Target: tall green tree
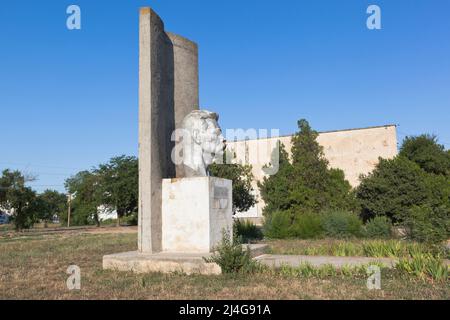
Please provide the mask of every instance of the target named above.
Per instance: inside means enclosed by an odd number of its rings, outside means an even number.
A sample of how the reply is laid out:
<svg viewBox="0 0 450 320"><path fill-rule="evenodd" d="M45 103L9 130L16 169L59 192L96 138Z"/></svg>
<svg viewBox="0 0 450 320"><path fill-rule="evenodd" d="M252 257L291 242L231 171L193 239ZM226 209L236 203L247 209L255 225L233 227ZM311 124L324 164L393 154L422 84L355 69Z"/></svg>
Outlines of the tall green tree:
<svg viewBox="0 0 450 320"><path fill-rule="evenodd" d="M95 224L100 227L100 222L98 214L98 209L103 203L102 189L100 186L100 180L98 176L89 171L81 171L74 176L66 180L65 186L67 191L72 195L71 212L71 224L76 225L82 225ZM67 221L67 215L62 215L63 220Z"/></svg>
<svg viewBox="0 0 450 320"><path fill-rule="evenodd" d="M43 193L38 195L36 199L40 208L37 213L37 217L44 222L46 228L49 221L51 221L55 216L60 217L66 212L67 208L67 199L66 195L57 191L53 190L45 190Z"/></svg>
<svg viewBox="0 0 450 320"><path fill-rule="evenodd" d="M106 164L101 164L97 167L89 171L81 171L74 176L66 180L66 188L69 193L73 195L72 208L72 216L71 221L75 224L88 224L95 223L98 227L100 223L98 212L99 207L103 206L112 211L116 210L118 217L117 223L120 224L120 219L133 213L137 213L138 203L138 183L139 175L137 157L122 156L111 158Z"/></svg>
<svg viewBox="0 0 450 320"><path fill-rule="evenodd" d="M0 205L4 208L12 211L13 215L12 217L17 231L32 227L36 220L36 201L36 193L30 188L26 186L27 179L21 172L17 171L4 170L0 179Z"/></svg>
<svg viewBox="0 0 450 320"><path fill-rule="evenodd" d="M299 130L292 138L292 147L290 160L283 146L279 147L279 171L274 175L266 177L260 184L261 194L266 206L264 213L266 217L276 210L290 210L294 215L304 212L319 212L328 209L346 209L350 210L356 208L356 201L350 184L346 179L342 170L329 168L329 164L324 156L323 149L317 141L318 133L312 129L307 121L303 119L297 122Z"/></svg>
<svg viewBox="0 0 450 320"><path fill-rule="evenodd" d="M345 179L344 173L341 169L329 168L329 161L324 157L323 147L317 142L318 132L312 129L307 121L303 119L298 122L299 131L292 137L292 157L294 184L291 196L291 200L294 208L301 210L310 210L314 212L318 212L328 209L343 209L350 210L355 209L356 202L352 192L351 184Z"/></svg>
<svg viewBox="0 0 450 320"><path fill-rule="evenodd" d="M373 172L361 177L361 183L356 192L357 197L361 203L363 218L368 219L378 216L387 216L395 222L404 222L412 227L414 221L424 220L433 221L432 214L441 217L437 220L442 221L443 215L437 213L448 212L450 205L450 177L449 173L450 163L449 153L442 146L438 144L435 136L424 134L416 137L407 137L403 142L398 156L389 160L381 159ZM415 230L425 230L418 227Z"/></svg>
<svg viewBox="0 0 450 320"><path fill-rule="evenodd" d="M224 155L223 164L214 164L210 165L209 170L210 174L213 176L222 178L232 180L233 215L234 213L247 211L256 204L256 198L253 192L252 182L253 178L252 170L252 166L232 163L226 163L226 159L231 157Z"/></svg>
<svg viewBox="0 0 450 320"><path fill-rule="evenodd" d="M278 210L286 210L291 208L290 196L292 188L293 167L289 160L289 156L283 144L278 140L277 146L272 152L271 159L273 161L264 167L272 167L276 166L274 162L278 160L278 171L273 175L264 177L262 181L257 183L260 190L261 196L265 203L264 211L264 215L267 216Z"/></svg>
<svg viewBox="0 0 450 320"><path fill-rule="evenodd" d="M406 137L403 142L399 154L418 164L423 170L429 173L444 175L450 175L450 154L443 145L439 144L436 136L427 134L416 136Z"/></svg>
<svg viewBox="0 0 450 320"><path fill-rule="evenodd" d="M100 181L99 186L103 204L117 211L118 218L117 222L118 226L120 223L120 219L137 212L138 208L138 185L139 181L138 159L134 157L122 155L122 156L112 158L108 163L99 165L98 169L94 170L94 174L98 176Z"/></svg>

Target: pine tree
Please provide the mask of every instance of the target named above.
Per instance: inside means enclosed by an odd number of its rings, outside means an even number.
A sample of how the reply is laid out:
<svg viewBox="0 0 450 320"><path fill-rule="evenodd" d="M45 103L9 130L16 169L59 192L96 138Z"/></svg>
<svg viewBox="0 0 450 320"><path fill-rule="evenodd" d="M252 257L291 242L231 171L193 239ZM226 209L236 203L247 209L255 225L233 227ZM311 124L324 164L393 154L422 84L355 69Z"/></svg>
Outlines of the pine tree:
<svg viewBox="0 0 450 320"><path fill-rule="evenodd" d="M299 131L292 138L292 156L290 160L284 148L280 146L280 168L277 174L264 178L263 182L259 184L261 195L266 205L264 213L267 217L273 212L279 210L290 210L293 216L306 212L319 212L329 209L339 209L350 210L356 208L356 201L350 184L345 178L343 171L338 169L329 168L329 164L323 153L323 148L317 141L318 133L312 129L307 121L303 119L298 122Z"/></svg>
<svg viewBox="0 0 450 320"><path fill-rule="evenodd" d="M271 158L273 162L264 167L273 166L277 158L279 162L278 167L278 172L275 174L270 176L264 177L262 182L258 182L258 186L260 190L261 196L265 203L264 214L267 218L273 211L290 209L291 205L289 200L291 188L290 186L293 173L293 167L289 160L289 156L285 149L284 145L279 141L277 147L273 150ZM277 157L275 153L279 154Z"/></svg>

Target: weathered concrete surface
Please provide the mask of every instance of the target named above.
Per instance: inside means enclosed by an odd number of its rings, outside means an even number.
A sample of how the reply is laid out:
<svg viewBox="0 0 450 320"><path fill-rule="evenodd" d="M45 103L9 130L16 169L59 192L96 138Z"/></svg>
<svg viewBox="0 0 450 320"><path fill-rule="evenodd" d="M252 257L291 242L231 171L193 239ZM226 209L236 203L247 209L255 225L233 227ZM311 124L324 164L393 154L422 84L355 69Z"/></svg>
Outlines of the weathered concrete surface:
<svg viewBox="0 0 450 320"><path fill-rule="evenodd" d="M211 252L221 241L224 230L231 232L233 223L232 218L232 184L231 180L212 177L195 177L193 178L171 179L164 179L162 185L162 249L166 252L173 252L196 253Z"/></svg>
<svg viewBox="0 0 450 320"><path fill-rule="evenodd" d="M198 48L197 44L183 37L169 32L165 32L171 41L174 60L174 92L175 114L175 127L178 128L185 116L189 114L193 110L199 110L199 87L198 64Z"/></svg>
<svg viewBox="0 0 450 320"><path fill-rule="evenodd" d="M122 271L130 271L138 273L159 272L167 273L178 272L189 274L221 274L221 269L216 263L206 263L203 258L208 256L207 254L169 253L163 252L152 254L134 251L124 253L109 255L103 257L103 269Z"/></svg>
<svg viewBox="0 0 450 320"><path fill-rule="evenodd" d="M221 273L221 269L217 264L204 262L204 258L210 257L213 253L173 253L163 252L152 254L135 251L117 254L107 255L103 257L103 269L121 271L130 271L138 273L160 272L165 273L181 272L187 274L196 274L213 275ZM267 245L261 244L249 245L252 257L255 257L266 251ZM242 248L245 249L247 245Z"/></svg>
<svg viewBox="0 0 450 320"><path fill-rule="evenodd" d="M150 8L142 8L140 16L140 49L139 72L139 192L138 247L141 252L157 252L161 250L161 191L160 182L163 177L169 177L174 170L168 166L167 158L170 138L167 134L169 130L174 129L174 121L169 121L174 118L173 89L168 86L170 82L169 75L173 73L163 57L166 55L164 41L164 26L159 17Z"/></svg>
<svg viewBox="0 0 450 320"><path fill-rule="evenodd" d="M165 32L163 22L154 11L149 8L142 8L140 14L139 103L139 212L138 245L139 251L151 253L162 251L161 188L161 182L163 178L175 178L177 169L171 159L171 154L174 144L171 140L171 136L176 126L176 122L191 111L198 108L198 64L197 45L187 39Z"/></svg>
<svg viewBox="0 0 450 320"><path fill-rule="evenodd" d="M393 124L385 126L337 131L319 133L317 140L319 144L323 147L325 157L329 162L330 167L342 169L346 178L353 187L359 185L359 175L370 173L375 167L380 157L390 159L394 157L397 153L397 139L396 128ZM255 218L262 218L262 211L265 205L260 196L257 182L262 180L265 175L262 168L270 162L271 158L271 153L278 140L285 146L287 152L290 154L291 150L291 136L282 136L282 137L262 139L237 141L231 141L227 143L227 148L235 153L237 161L252 165L252 172L254 176L253 186L256 194L259 199L258 204L247 212L243 213L238 213L238 217Z"/></svg>
<svg viewBox="0 0 450 320"><path fill-rule="evenodd" d="M314 256L292 255L278 255L266 254L257 257L254 259L268 266L277 268L285 265L293 267L298 267L303 264L307 263L315 267L318 267L326 265L332 265L337 268L341 268L345 266L349 266L354 267L366 265L376 262L382 263L387 267L391 268L397 263L397 259L385 258L357 257L346 257L324 256Z"/></svg>

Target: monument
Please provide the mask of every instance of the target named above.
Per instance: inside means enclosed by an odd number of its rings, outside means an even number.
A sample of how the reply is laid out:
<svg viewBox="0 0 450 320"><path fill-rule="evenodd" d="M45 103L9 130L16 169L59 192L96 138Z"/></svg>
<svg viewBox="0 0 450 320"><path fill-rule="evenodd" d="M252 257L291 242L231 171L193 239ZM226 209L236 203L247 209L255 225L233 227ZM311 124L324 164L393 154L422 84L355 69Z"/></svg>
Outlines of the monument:
<svg viewBox="0 0 450 320"><path fill-rule="evenodd" d="M188 113L199 108L198 77L198 49L196 44L182 37L166 32L162 21L154 11L149 8L142 8L140 12L139 41L139 212L138 251L147 253L160 252L162 248L162 240L161 229L162 223L161 212L162 178L173 178L177 175L175 165L171 160L171 154L174 144L171 138L173 132Z"/></svg>
<svg viewBox="0 0 450 320"><path fill-rule="evenodd" d="M224 139L218 123L218 114L199 109L198 68L198 49L195 43L182 37L165 31L163 22L151 8L142 8L140 12L139 87L139 190L138 251L128 252L103 256L103 268L117 270L141 272L174 272L216 274L221 272L220 267L213 263L207 263L203 258L209 256L220 242L224 231L232 232L232 181L208 176L208 167L215 159L221 158L225 148Z"/></svg>

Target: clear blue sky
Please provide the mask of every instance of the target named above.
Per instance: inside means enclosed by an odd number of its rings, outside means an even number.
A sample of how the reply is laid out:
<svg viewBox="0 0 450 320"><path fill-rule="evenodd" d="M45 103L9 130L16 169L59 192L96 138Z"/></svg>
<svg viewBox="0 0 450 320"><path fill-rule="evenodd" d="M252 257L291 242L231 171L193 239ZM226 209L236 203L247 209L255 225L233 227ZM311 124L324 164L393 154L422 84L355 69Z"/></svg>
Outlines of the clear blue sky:
<svg viewBox="0 0 450 320"><path fill-rule="evenodd" d="M120 154L137 155L138 93L138 8L150 5L165 21L166 29L194 40L199 44L200 62L200 92L201 106L219 112L221 128L279 128L282 134L295 132L297 119L306 118L319 131L397 123L400 140L407 134L435 133L446 147L450 148L450 0L290 0L267 1L261 0L107 0L3 0L0 6L0 170L9 167L37 174L39 178L33 185L38 192L48 187L62 191L65 178L79 170L87 169ZM369 4L378 4L382 11L382 30L372 32L366 28L366 10ZM69 31L66 27L66 8L71 4L80 5L82 12L82 31Z"/></svg>

